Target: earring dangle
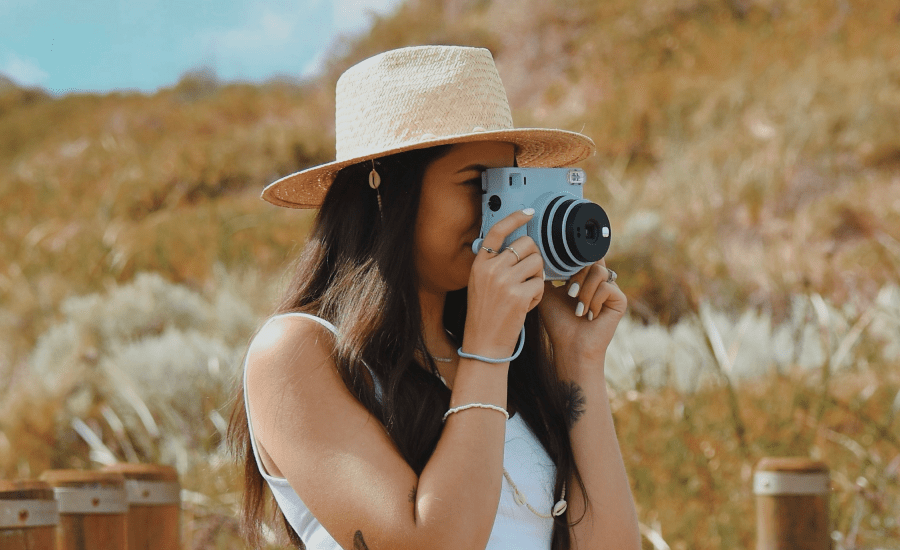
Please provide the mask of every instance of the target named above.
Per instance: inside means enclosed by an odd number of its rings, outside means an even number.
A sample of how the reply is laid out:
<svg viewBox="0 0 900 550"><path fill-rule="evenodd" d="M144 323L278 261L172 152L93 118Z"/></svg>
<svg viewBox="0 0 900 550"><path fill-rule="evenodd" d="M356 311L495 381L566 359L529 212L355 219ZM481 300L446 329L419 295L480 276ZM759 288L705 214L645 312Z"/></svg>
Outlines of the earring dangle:
<svg viewBox="0 0 900 550"><path fill-rule="evenodd" d="M375 169L374 158L372 161L372 169L369 175L369 187L376 191L379 210L379 216L383 222L382 201L380 196L380 192L378 189L381 183L381 179L379 174Z"/></svg>

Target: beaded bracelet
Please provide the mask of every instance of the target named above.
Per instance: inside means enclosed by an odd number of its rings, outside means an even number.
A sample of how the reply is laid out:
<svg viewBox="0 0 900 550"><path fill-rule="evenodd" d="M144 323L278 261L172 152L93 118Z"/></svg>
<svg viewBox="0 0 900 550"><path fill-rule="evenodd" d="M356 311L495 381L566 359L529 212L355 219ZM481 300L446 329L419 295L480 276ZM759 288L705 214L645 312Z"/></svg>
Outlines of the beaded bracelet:
<svg viewBox="0 0 900 550"><path fill-rule="evenodd" d="M496 406L494 405L478 403L472 403L470 404L464 405L452 408L447 411L443 417L442 422L445 422L448 416L453 413L472 408L485 408L495 410L503 413L507 420L509 420L509 415L507 411L501 407Z"/></svg>
<svg viewBox="0 0 900 550"><path fill-rule="evenodd" d="M472 359L488 363L502 363L509 362L517 358L520 354L524 346L525 332L524 326L523 326L519 337L517 349L513 355L507 358L497 359L488 358L473 354L464 353L461 346L457 351L457 353L460 357Z"/></svg>

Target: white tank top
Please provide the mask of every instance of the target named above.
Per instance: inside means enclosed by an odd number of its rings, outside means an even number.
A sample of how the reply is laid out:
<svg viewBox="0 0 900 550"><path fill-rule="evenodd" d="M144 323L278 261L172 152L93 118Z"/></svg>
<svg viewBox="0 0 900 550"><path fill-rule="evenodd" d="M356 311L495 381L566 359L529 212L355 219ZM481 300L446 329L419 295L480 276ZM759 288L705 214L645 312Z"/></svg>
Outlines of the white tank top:
<svg viewBox="0 0 900 550"><path fill-rule="evenodd" d="M506 423L506 429L503 464L510 476L531 506L540 512L548 515L554 503L552 491L555 483L556 469L551 459L519 414L515 414ZM552 519L539 517L530 511L526 505L516 505L512 488L501 474L502 482L501 497L491 534L485 550L550 550L553 523ZM285 478L271 476L266 472L258 454L249 407L247 390L247 370L245 361L244 370L244 396L253 451L259 471L268 484L278 505L289 523L309 550L342 550L340 546L313 515ZM266 324L279 317L288 316L298 316L314 320L336 334L336 328L326 320L305 313L288 313L272 317ZM381 399L382 389L381 384L370 369L377 397Z"/></svg>

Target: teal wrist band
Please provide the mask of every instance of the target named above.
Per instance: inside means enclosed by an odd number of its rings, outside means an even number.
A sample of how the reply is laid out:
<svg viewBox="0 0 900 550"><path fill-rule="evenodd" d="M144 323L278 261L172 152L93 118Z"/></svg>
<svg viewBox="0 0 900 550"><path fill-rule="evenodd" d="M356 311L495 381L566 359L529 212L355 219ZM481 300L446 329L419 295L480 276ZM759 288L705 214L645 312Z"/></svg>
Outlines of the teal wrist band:
<svg viewBox="0 0 900 550"><path fill-rule="evenodd" d="M523 325L519 338L517 349L513 355L507 358L497 359L488 358L473 354L464 353L461 346L457 351L458 355L463 358L467 358L489 363L502 363L509 362L517 358L523 349L525 337L525 330Z"/></svg>

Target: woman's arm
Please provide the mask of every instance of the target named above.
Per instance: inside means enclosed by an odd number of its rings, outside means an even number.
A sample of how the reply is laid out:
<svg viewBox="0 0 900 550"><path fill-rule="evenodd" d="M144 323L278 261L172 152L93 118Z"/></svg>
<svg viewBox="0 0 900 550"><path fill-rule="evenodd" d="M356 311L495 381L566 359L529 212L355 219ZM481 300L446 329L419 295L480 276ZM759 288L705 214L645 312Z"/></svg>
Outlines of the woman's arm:
<svg viewBox="0 0 900 550"><path fill-rule="evenodd" d="M569 393L570 435L575 460L588 494L591 506L585 513L581 488L573 477L567 483L568 516L571 522L585 514L581 522L570 528L572 550L587 549L639 550L641 546L636 512L613 422L603 370L591 365L566 365L560 372L571 373L570 379L564 382Z"/></svg>
<svg viewBox="0 0 900 550"><path fill-rule="evenodd" d="M347 390L332 359L333 344L330 333L314 322L299 317L274 320L262 330L249 351L247 389L253 426L264 460L286 478L317 519L345 549L422 549L485 550L500 502L506 418L492 409L473 408L449 416L433 454L418 478L396 448L386 430ZM509 357L527 312L539 303L544 290L540 256L534 243L517 249L523 256L519 263L512 254L491 254L485 249L477 254L470 273L466 324L462 347L469 353L491 358ZM492 364L460 358L449 406L482 403L506 407L509 362ZM532 212L514 212L493 226L484 239L485 248L499 249L505 238L531 218Z"/></svg>
<svg viewBox="0 0 900 550"><path fill-rule="evenodd" d="M615 283L602 259L572 277L567 286L556 288L548 284L539 309L551 340L557 376L570 390L570 437L575 460L585 485L590 504L588 510L584 511L582 491L573 478L567 482L570 523L585 514L581 522L570 529L574 549L640 550L640 537L635 508L615 430L607 392L604 367L607 348L627 307L627 299Z"/></svg>
<svg viewBox="0 0 900 550"><path fill-rule="evenodd" d="M505 423L504 415L489 409L472 409L450 416L435 451L419 478L404 460L384 428L346 389L330 356L333 343L330 333L313 321L297 317L274 320L256 338L248 356L248 397L255 434L267 473L286 478L316 518L342 547L357 550L396 549L462 549L483 550L489 538L500 497ZM463 359L459 366L451 404L482 402L506 407L508 363L490 366Z"/></svg>

